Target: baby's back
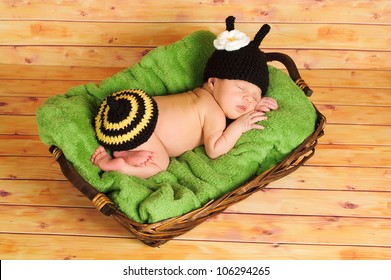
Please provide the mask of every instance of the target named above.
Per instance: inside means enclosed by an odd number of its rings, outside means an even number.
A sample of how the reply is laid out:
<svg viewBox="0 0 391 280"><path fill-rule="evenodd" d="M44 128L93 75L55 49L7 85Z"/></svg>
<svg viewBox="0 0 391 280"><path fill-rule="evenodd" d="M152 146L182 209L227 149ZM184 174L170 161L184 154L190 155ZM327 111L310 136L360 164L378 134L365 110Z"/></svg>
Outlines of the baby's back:
<svg viewBox="0 0 391 280"><path fill-rule="evenodd" d="M154 97L158 105L159 115L155 133L165 147L170 157L175 157L180 155L186 151L191 150L198 146L203 144L203 135L202 131L203 125L204 99L199 96L198 91L202 89L196 89L196 90L178 94Z"/></svg>

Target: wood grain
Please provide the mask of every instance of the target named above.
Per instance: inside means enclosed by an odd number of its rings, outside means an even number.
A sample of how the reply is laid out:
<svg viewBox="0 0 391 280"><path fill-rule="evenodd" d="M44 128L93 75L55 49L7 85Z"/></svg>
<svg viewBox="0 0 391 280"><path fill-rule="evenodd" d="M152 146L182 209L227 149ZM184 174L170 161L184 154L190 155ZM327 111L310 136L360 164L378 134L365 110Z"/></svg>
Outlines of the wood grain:
<svg viewBox="0 0 391 280"><path fill-rule="evenodd" d="M91 202L81 193L68 182L64 176L57 178L59 179L52 178L51 180L33 179L17 179L19 180L0 179L0 205L15 205L46 206L80 207L93 208Z"/></svg>
<svg viewBox="0 0 391 280"><path fill-rule="evenodd" d="M332 22L361 23L372 22L377 24L390 22L386 19L391 15L391 8L387 1L363 1L358 3L354 0L344 1L342 8L353 7L341 18L341 3L337 1L317 2L309 0L301 0L300 4L282 1L263 2L261 6L257 0L248 0L245 5L239 0L222 1L198 0L182 1L176 0L168 2L154 2L152 8L148 1L136 0L126 2L118 1L111 1L104 5L96 5L80 0L57 1L43 0L44 1L21 3L17 1L5 1L0 3L0 8L2 12L2 17L9 19L35 19L39 18L51 20L98 21L163 22L224 22L226 16L233 14L239 21L284 22Z"/></svg>
<svg viewBox="0 0 391 280"><path fill-rule="evenodd" d="M391 50L390 1L380 0L315 1L303 0L299 3L279 0L260 2L255 0L241 1L177 0L155 2L139 0L124 1L112 0L97 4L92 0L24 1L8 0L0 2L0 173L0 259L7 259L267 259L391 259L391 140ZM272 30L261 45L263 51L278 51L286 53L294 59L302 76L315 92L310 99L327 118L325 134L319 141L315 154L303 167L270 185L185 234L158 248L146 247L114 221L95 210L91 202L69 183L39 137L35 114L37 108L51 96L64 93L72 87L91 82L96 83L136 63L150 50L157 46L169 44L196 30L205 29L217 34L225 29L224 18L231 14L236 16L236 28L253 37L263 23L270 23ZM281 63L271 63L281 69Z"/></svg>
<svg viewBox="0 0 391 280"><path fill-rule="evenodd" d="M64 80L79 81L80 84L102 80L111 76L125 68L117 67L109 67L105 68L101 67L59 66L42 66L20 65L4 65L0 64L0 76L7 80L11 79L32 80L30 79L59 80ZM300 71L302 76L310 86L327 87L341 87L383 89L390 89L391 71L355 70L304 70Z"/></svg>
<svg viewBox="0 0 391 280"><path fill-rule="evenodd" d="M106 259L115 260L131 259L158 260L190 260L194 259L213 260L242 260L244 256L251 260L284 260L293 259L320 260L331 259L354 260L382 260L391 258L391 249L387 247L353 246L336 246L304 244L293 245L289 244L263 244L227 242L215 242L173 241L160 248L147 248L138 241L132 239L71 236L59 236L12 234L1 234L0 245L3 259L28 259L87 260ZM137 254L130 253L128 248L132 248L132 252L137 252ZM97 253L99 243L99 251L105 254Z"/></svg>
<svg viewBox="0 0 391 280"><path fill-rule="evenodd" d="M31 97L42 98L64 93L70 88L83 84L79 81L49 80L40 79L28 80L22 80L23 76L21 74L19 77L20 79L9 80L0 78L0 97L6 96L25 97Z"/></svg>
<svg viewBox="0 0 391 280"><path fill-rule="evenodd" d="M329 124L325 129L325 134L319 141L319 143L324 144L334 144L357 145L371 145L375 146L380 145L388 145L391 138L391 130L389 126L383 125L349 125Z"/></svg>
<svg viewBox="0 0 391 280"><path fill-rule="evenodd" d="M70 67L62 66L42 66L20 65L8 65L0 64L0 77L7 79L12 79L29 80L33 79L46 80L67 80L78 81L78 84L84 84L93 81L99 81L109 77L120 71L125 68L113 67L104 68L98 67L88 67L68 66Z"/></svg>
<svg viewBox="0 0 391 280"><path fill-rule="evenodd" d="M296 244L309 243L315 245L350 245L362 244L366 246L384 246L391 242L389 232L391 228L390 219L362 218L287 216L232 214L222 214L214 218L210 219L194 230L175 239L180 240L187 240L264 243L277 244ZM129 237L129 232L122 228L117 226L113 219L105 217L94 209L74 208L16 206L10 207L0 206L0 227L3 233L14 233L60 235L73 235L75 231L81 236L114 237ZM237 224L237 230L233 231L230 229L232 224ZM362 223L366 224L367 228L362 228ZM349 239L349 244L343 241Z"/></svg>
<svg viewBox="0 0 391 280"><path fill-rule="evenodd" d="M349 191L390 192L391 178L391 168L385 168L359 167L355 168L351 167L319 166L305 166L290 175L270 184L270 188L296 189L311 190L334 190Z"/></svg>
<svg viewBox="0 0 391 280"><path fill-rule="evenodd" d="M47 98L27 97L3 97L1 98L0 107L0 115L35 115L36 110L47 100Z"/></svg>
<svg viewBox="0 0 391 280"><path fill-rule="evenodd" d="M92 46L96 45L105 46L142 46L153 47L170 44L193 32L200 30L208 30L216 34L225 30L225 22L217 23L169 23L163 24L154 22L136 23L91 22L87 21L79 22L43 21L3 21L0 27L0 31L3 35L0 39L0 45L69 45ZM387 51L391 41L385 34L391 34L391 26L384 25L379 28L375 25L342 24L338 25L328 24L299 24L277 23L272 25L273 31L262 44L263 47L270 48L329 49ZM242 23L236 25L236 28L252 37L256 34L262 23Z"/></svg>
<svg viewBox="0 0 391 280"><path fill-rule="evenodd" d="M348 87L342 88L335 84L328 87L321 87L313 86L312 81L307 81L314 92L313 96L311 96L311 101L317 105L321 104L336 105L350 105L373 106L391 106L391 87L382 89L380 88L356 88L352 90ZM37 79L31 80L26 79L22 80L23 76L18 79L1 79L0 86L0 96L30 97L33 96L38 98L49 97L58 94L63 94L69 89L75 86L81 85L82 81L64 80L41 80Z"/></svg>
<svg viewBox="0 0 391 280"><path fill-rule="evenodd" d="M311 100L317 105L321 104L336 105L349 105L372 106L391 106L391 89L390 87L382 89L380 88L376 88L374 82L373 84L374 88L356 88L355 87L353 91L350 87L343 88L339 88L338 85L334 85L334 87L318 87L310 85L314 92L313 96L311 96Z"/></svg>
<svg viewBox="0 0 391 280"><path fill-rule="evenodd" d="M347 124L377 125L391 125L391 116L390 111L391 107L387 106L381 107L359 106L325 105L318 105L317 107L326 117L328 123Z"/></svg>
<svg viewBox="0 0 391 280"><path fill-rule="evenodd" d="M17 156L19 157L11 156L1 156L0 179L12 179L16 180L23 179L40 180L38 179L53 180L63 180L64 177L57 163L54 158L46 157L33 157Z"/></svg>
<svg viewBox="0 0 391 280"><path fill-rule="evenodd" d="M329 166L364 167L391 167L391 161L390 163L391 153L391 146L366 146L332 145L323 145L319 144L317 148L317 156L310 159L308 164L314 165Z"/></svg>
<svg viewBox="0 0 391 280"><path fill-rule="evenodd" d="M38 135L0 135L0 156L32 156L30 157L39 156L49 156L48 146L42 143Z"/></svg>
<svg viewBox="0 0 391 280"><path fill-rule="evenodd" d="M37 130L38 132L35 116L5 115L0 115L0 121L2 124L0 127L0 134L5 134L10 135L8 134L21 135L37 135Z"/></svg>
<svg viewBox="0 0 391 280"><path fill-rule="evenodd" d="M250 197L244 202L239 203L227 209L227 213L267 214L286 215L331 216L360 217L383 218L391 218L391 210L389 206L391 199L391 192L354 191L350 188L350 192L336 190L334 191L314 189L310 190L300 189L295 189L292 184L291 189L279 189L269 188L264 191L256 193ZM65 200L63 197L55 197L58 192L55 187L53 194L50 191L42 196L38 202L32 204L42 206L62 206L71 207L84 206L92 208L92 204L87 199L81 200L80 198L72 199L74 195L78 195L77 190L68 190L70 194ZM26 199L26 195L21 195L29 190L22 191L22 194L18 194L13 198L12 191L7 185L7 180L2 180L3 192L11 194L1 199L8 204L26 204L17 201L22 201ZM48 184L51 187L46 189L52 190L52 186ZM327 184L327 179L322 181ZM33 203L27 203L29 206Z"/></svg>
<svg viewBox="0 0 391 280"><path fill-rule="evenodd" d="M128 67L140 61L141 58L153 48L139 47L107 47L93 46L89 47L79 46L0 46L0 53L4 54L2 61L5 64L39 65L56 66L82 66L105 67ZM328 50L301 49L273 48L266 48L262 48L264 52L282 52L289 55L295 62L299 69L356 69L391 70L391 66L387 62L391 60L391 52L378 51L348 50L336 50L332 52ZM284 68L282 64L278 63L269 63L278 68Z"/></svg>
<svg viewBox="0 0 391 280"><path fill-rule="evenodd" d="M375 93L377 89L391 89L391 71L381 71L359 70L349 70L304 70L300 71L301 75L307 82L307 83L315 86L328 87L347 87L352 89L359 88L371 88Z"/></svg>
<svg viewBox="0 0 391 280"><path fill-rule="evenodd" d="M379 193L375 192L335 191L324 191L318 190L314 191L291 189L284 190L276 189L266 189L265 191L256 193L242 202L238 203L227 209L227 212L238 213L267 214L290 215L303 215L361 217L391 218L391 213L390 203L391 196L391 192L385 192Z"/></svg>

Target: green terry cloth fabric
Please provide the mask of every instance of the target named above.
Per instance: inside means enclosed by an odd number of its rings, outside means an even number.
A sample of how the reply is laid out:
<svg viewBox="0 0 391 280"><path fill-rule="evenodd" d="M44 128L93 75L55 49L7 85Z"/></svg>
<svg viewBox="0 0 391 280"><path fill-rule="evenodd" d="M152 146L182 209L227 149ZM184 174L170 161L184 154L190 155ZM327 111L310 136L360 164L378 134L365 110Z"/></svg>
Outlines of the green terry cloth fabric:
<svg viewBox="0 0 391 280"><path fill-rule="evenodd" d="M90 162L90 157L98 145L92 126L92 120L96 113L102 100L108 95L124 89L141 89L152 95L172 94L186 91L202 85L203 69L214 48L212 43L216 36L208 31L198 31L171 45L157 48L149 53L138 63L104 80L99 84L87 84L72 88L65 94L52 97L37 110L37 121L41 140L48 145L55 145L61 149L66 157L83 177L99 191L107 194L122 212L135 221L143 223L152 223L172 217L179 216L202 206L212 199L215 199L240 186L249 179L278 163L314 131L316 118L315 109L303 93L285 73L269 65L270 84L267 94L277 100L280 108L268 114L268 120L262 122L266 128L262 130L253 130L244 134L233 149L227 154L213 161L207 157L203 145L176 158L172 158L168 170L160 173L146 180L113 172L103 172Z"/></svg>

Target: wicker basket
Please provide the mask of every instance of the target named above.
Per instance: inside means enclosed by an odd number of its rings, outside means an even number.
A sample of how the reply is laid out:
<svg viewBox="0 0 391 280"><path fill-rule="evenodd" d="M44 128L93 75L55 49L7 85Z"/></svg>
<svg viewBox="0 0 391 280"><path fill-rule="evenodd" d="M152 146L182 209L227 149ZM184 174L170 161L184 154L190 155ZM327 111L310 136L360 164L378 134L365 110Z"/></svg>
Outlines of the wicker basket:
<svg viewBox="0 0 391 280"><path fill-rule="evenodd" d="M141 241L150 246L155 247L159 246L176 237L185 233L206 220L218 214L226 208L243 200L249 196L265 187L272 182L288 175L304 165L306 161L314 155L315 149L318 138L324 134L323 130L326 122L325 118L315 107L317 115L317 121L315 131L290 154L282 161L275 166L250 180L245 184L239 187L216 200L212 200L207 204L200 208L178 217L172 218L151 224L141 224L130 219L118 210L112 201L104 194L99 192L91 185L77 172L58 147L52 146L49 150L58 162L65 177L81 192L88 198L89 198L97 209L107 216L111 216ZM312 91L301 77L294 62L288 55L280 53L266 53L267 61L277 60L284 64L288 71L291 78L304 92L307 96L311 96Z"/></svg>

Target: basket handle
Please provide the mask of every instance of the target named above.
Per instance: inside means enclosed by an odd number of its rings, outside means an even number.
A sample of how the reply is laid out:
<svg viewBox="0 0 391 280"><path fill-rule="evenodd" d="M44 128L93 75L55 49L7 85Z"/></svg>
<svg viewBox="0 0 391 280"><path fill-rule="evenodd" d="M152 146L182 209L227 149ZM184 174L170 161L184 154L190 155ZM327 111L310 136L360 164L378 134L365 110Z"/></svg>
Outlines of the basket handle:
<svg viewBox="0 0 391 280"><path fill-rule="evenodd" d="M113 202L104 194L98 191L91 185L86 181L85 181L83 177L79 175L73 166L66 158L63 153L61 149L53 145L49 149L50 152L59 164L62 172L67 179L84 195L91 200L97 210L103 213L104 215L109 216L117 210Z"/></svg>
<svg viewBox="0 0 391 280"><path fill-rule="evenodd" d="M297 67L295 63L291 57L285 54L276 52L273 52L269 53L265 53L266 57L266 60L269 62L274 61L278 61L282 63L286 68L291 78L302 90L305 94L305 95L309 97L311 96L313 92L301 77Z"/></svg>

